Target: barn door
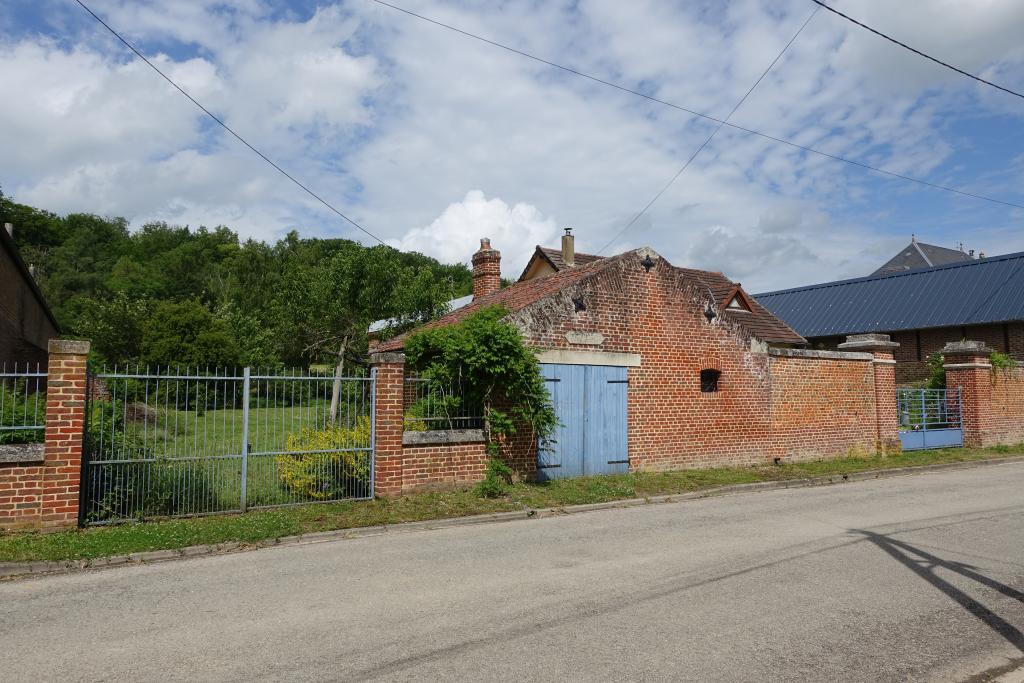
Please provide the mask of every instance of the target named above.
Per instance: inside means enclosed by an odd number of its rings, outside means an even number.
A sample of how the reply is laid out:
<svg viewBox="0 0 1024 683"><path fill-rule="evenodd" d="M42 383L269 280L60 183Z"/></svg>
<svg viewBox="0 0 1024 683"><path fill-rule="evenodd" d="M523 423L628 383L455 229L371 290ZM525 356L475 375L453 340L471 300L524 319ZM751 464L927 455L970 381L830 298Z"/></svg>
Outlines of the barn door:
<svg viewBox="0 0 1024 683"><path fill-rule="evenodd" d="M553 436L553 442L538 444L538 464L539 478L543 480L628 471L627 420L627 369L623 367L543 364L541 369L552 398L559 424Z"/></svg>
<svg viewBox="0 0 1024 683"><path fill-rule="evenodd" d="M607 474L628 471L627 422L627 368L608 366L586 366L585 392L584 475Z"/></svg>

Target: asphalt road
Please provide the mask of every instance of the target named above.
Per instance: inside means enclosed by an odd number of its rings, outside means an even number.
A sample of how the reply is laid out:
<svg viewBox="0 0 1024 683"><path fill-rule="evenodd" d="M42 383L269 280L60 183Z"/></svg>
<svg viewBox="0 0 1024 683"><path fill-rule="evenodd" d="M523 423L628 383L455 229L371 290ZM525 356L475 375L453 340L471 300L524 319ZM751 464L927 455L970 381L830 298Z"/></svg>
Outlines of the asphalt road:
<svg viewBox="0 0 1024 683"><path fill-rule="evenodd" d="M533 520L397 534L27 580L0 584L0 681L77 680L508 680L895 681L960 680L1024 656L1024 463L1009 464L812 489L787 490Z"/></svg>

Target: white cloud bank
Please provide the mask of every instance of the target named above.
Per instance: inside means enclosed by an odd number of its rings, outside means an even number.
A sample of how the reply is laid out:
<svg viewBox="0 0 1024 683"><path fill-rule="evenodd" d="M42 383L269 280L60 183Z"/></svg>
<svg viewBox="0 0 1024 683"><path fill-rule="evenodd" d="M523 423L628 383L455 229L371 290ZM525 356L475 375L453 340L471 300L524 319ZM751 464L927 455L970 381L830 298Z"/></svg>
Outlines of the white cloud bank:
<svg viewBox="0 0 1024 683"><path fill-rule="evenodd" d="M517 278L536 245L551 245L558 241L559 227L552 218L545 218L535 206L520 202L511 207L499 198L487 199L481 190L471 190L461 202L450 204L437 218L428 225L411 230L400 239L388 241L392 246L405 251L416 251L436 258L444 262L469 262L469 258L478 245L478 238L490 238L492 246L502 252L502 275L507 278Z"/></svg>

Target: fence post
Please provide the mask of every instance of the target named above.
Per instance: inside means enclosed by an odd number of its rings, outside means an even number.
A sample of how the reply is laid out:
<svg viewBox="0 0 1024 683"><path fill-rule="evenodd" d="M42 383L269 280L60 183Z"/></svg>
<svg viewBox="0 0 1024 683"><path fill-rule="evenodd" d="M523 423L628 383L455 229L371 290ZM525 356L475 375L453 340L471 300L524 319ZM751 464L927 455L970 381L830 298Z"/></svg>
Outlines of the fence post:
<svg viewBox="0 0 1024 683"><path fill-rule="evenodd" d="M961 405L961 416L964 447L979 447L990 445L988 436L992 427L992 386L990 354L992 350L982 342L976 341L949 342L941 351L943 355L947 389L959 389Z"/></svg>
<svg viewBox="0 0 1024 683"><path fill-rule="evenodd" d="M247 508L247 473L249 446L249 423L250 401L250 367L246 366L243 371L243 403L242 426L241 461L240 504L240 511L245 512Z"/></svg>
<svg viewBox="0 0 1024 683"><path fill-rule="evenodd" d="M877 451L882 454L898 454L902 449L899 433L899 421L896 391L894 350L900 345L891 341L890 336L886 334L859 334L847 336L847 341L838 346L839 350L868 352L873 355L874 392L875 396L876 446Z"/></svg>
<svg viewBox="0 0 1024 683"><path fill-rule="evenodd" d="M51 528L78 525L79 515L83 438L86 420L87 376L87 358L90 348L89 341L61 340L50 340L48 344L48 366L45 435L42 496L40 510L40 526Z"/></svg>
<svg viewBox="0 0 1024 683"><path fill-rule="evenodd" d="M403 469L404 368L405 356L401 353L373 353L371 359L374 375L374 476L374 495L399 495L402 489Z"/></svg>

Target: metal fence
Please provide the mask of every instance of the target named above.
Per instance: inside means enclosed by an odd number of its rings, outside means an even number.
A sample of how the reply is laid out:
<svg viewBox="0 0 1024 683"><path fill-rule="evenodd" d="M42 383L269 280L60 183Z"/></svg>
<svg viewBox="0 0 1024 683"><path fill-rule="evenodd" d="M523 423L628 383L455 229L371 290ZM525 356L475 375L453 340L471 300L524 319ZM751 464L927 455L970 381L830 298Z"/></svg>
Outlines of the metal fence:
<svg viewBox="0 0 1024 683"><path fill-rule="evenodd" d="M42 364L14 363L0 363L0 444L23 443L40 443L44 441L46 409L46 386L47 370Z"/></svg>
<svg viewBox="0 0 1024 683"><path fill-rule="evenodd" d="M448 382L438 382L424 376L415 374L407 374L405 378L404 393L404 431L472 429L482 428L483 422L483 407L467 397L464 385L460 381Z"/></svg>
<svg viewBox="0 0 1024 683"><path fill-rule="evenodd" d="M373 378L297 372L212 371L117 369L90 374L90 397L82 507L83 522L95 524L160 516L196 515L302 503L373 497Z"/></svg>

